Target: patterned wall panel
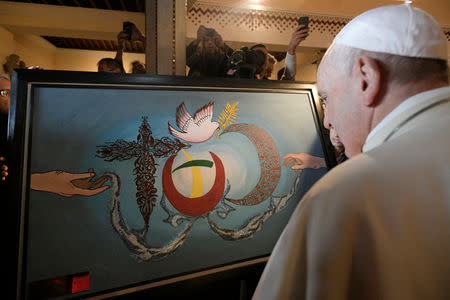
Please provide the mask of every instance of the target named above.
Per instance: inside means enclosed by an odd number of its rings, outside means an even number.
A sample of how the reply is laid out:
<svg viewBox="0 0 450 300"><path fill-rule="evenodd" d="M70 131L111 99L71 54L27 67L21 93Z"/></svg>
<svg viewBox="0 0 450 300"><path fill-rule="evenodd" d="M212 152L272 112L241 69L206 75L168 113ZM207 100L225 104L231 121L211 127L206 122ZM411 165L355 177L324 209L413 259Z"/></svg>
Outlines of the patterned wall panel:
<svg viewBox="0 0 450 300"><path fill-rule="evenodd" d="M188 38L194 38L199 25L215 28L226 40L235 41L248 42L257 35L262 42L274 44L286 45L289 40L293 30L296 26L298 17L308 15L310 19L310 35L302 46L323 47L327 47L335 36L351 19L351 17L319 15L306 12L295 12L275 10L253 10L253 9L214 5L201 1L197 1L188 12L187 21L187 32ZM448 40L450 42L450 28L443 28Z"/></svg>
<svg viewBox="0 0 450 300"><path fill-rule="evenodd" d="M267 30L274 29L281 33L287 31L291 32L297 24L297 20L299 16L309 15L310 19L310 26L311 32L316 31L322 33L328 32L334 35L351 19L349 18L335 17L314 15L306 13L297 13L278 11L263 11L212 5L206 3L198 2L188 11L188 18L190 25L197 27L202 24L215 25L222 29L235 27L250 31Z"/></svg>

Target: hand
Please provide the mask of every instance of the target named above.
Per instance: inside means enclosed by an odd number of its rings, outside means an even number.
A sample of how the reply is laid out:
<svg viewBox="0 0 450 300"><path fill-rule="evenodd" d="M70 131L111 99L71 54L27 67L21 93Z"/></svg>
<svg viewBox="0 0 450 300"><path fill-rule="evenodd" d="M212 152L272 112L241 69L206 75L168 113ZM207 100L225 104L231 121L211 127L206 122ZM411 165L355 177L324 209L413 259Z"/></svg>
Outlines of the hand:
<svg viewBox="0 0 450 300"><path fill-rule="evenodd" d="M203 40L198 40L197 45L197 53L201 54L203 51L204 45Z"/></svg>
<svg viewBox="0 0 450 300"><path fill-rule="evenodd" d="M119 32L117 36L117 40L119 45L119 47L123 48L124 42L128 40L129 38L128 34L124 33L126 32L120 31L122 32Z"/></svg>
<svg viewBox="0 0 450 300"><path fill-rule="evenodd" d="M292 36L290 42L288 46L288 53L291 55L295 55L297 46L304 40L306 39L309 34L309 28L305 28L306 25L302 24L302 25L297 26L292 34Z"/></svg>
<svg viewBox="0 0 450 300"><path fill-rule="evenodd" d="M288 166L292 164L291 169L295 170L302 169L310 168L313 169L325 168L326 166L325 160L323 158L314 156L311 155L306 153L301 152L299 153L289 153L282 157L282 159L284 159L283 165Z"/></svg>
<svg viewBox="0 0 450 300"><path fill-rule="evenodd" d="M8 168L6 164L2 163L6 161L6 158L4 157L0 157L1 166L0 171L1 169L1 181L5 181L7 176L8 176L8 171L7 173Z"/></svg>
<svg viewBox="0 0 450 300"><path fill-rule="evenodd" d="M63 171L52 171L44 173L35 173L31 175L30 187L34 190L50 192L55 193L61 195L65 197L71 197L74 195L90 196L98 194L104 191L110 187L108 185L92 189L86 189L80 188L74 185L72 181L75 180L85 178L91 178L95 176L95 173L91 172L88 173L74 174Z"/></svg>

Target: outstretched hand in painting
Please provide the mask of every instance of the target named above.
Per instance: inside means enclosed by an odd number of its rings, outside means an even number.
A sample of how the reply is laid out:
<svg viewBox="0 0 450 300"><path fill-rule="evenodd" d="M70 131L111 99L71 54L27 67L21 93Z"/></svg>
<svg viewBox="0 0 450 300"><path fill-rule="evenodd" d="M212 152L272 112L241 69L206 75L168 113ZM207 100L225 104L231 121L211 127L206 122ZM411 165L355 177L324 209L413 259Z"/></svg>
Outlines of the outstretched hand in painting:
<svg viewBox="0 0 450 300"><path fill-rule="evenodd" d="M310 168L312 169L327 168L326 163L324 158L319 157L310 155L306 153L301 152L299 153L289 153L282 157L284 160L283 165L288 166L294 163L290 168L294 170ZM340 140L339 136L336 130L332 126L330 129L330 140L334 148L335 155L337 163L340 164L348 158L345 155L345 150L344 146Z"/></svg>
<svg viewBox="0 0 450 300"><path fill-rule="evenodd" d="M302 152L298 153L289 153L282 157L282 159L284 159L283 165L288 166L292 164L291 169L296 170L309 168L314 169L325 168L326 166L325 160L323 158L315 156Z"/></svg>
<svg viewBox="0 0 450 300"><path fill-rule="evenodd" d="M30 187L34 190L56 193L65 197L71 197L75 195L90 196L98 194L109 188L109 185L102 186L107 180L107 178L102 176L95 180L92 178L96 175L91 168L88 173L75 174L62 171L53 171L42 173L35 173L31 175Z"/></svg>

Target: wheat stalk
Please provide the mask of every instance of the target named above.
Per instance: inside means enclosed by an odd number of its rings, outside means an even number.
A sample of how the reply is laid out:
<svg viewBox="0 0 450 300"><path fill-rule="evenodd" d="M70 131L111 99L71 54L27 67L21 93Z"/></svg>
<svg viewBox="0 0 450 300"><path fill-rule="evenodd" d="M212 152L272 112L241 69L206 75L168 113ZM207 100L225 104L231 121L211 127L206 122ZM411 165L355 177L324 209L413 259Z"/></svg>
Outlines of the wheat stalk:
<svg viewBox="0 0 450 300"><path fill-rule="evenodd" d="M237 106L240 102L236 102L231 105L229 104L231 103L227 102L224 108L219 116L218 121L220 125L216 132L215 131L217 138L221 139L220 138L218 134L219 129L223 130L230 125L236 121L239 109L238 110Z"/></svg>

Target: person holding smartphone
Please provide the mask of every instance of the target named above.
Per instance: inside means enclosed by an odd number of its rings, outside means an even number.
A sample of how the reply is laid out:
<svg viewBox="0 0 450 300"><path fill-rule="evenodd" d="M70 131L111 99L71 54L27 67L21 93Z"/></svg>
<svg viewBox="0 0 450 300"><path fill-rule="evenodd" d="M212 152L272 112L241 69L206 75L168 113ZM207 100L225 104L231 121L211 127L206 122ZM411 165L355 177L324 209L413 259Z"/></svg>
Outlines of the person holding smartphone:
<svg viewBox="0 0 450 300"><path fill-rule="evenodd" d="M307 38L309 34L309 29L308 27L309 19L306 15L305 17L300 17L298 21L298 26L294 30L292 34L291 39L288 45L288 49L286 55L284 72L279 76L281 80L295 80L296 71L297 67L296 59L296 50L299 44ZM263 52L267 55L269 54L267 47L263 44L256 44L249 49L254 50L258 50ZM273 68L273 62L271 65L268 61L270 56L267 56L267 62L266 65ZM266 73L271 73L266 71L265 69ZM262 75L260 79L263 79Z"/></svg>
<svg viewBox="0 0 450 300"><path fill-rule="evenodd" d="M307 38L309 34L309 27L308 29L309 17L301 17L298 22L298 26L294 30L291 37L288 47L285 60L286 66L282 79L290 80L294 80L295 78L297 66L296 59L296 50L299 44Z"/></svg>

